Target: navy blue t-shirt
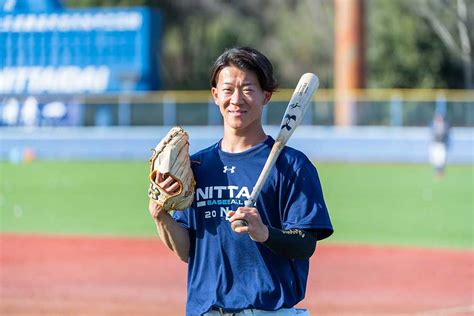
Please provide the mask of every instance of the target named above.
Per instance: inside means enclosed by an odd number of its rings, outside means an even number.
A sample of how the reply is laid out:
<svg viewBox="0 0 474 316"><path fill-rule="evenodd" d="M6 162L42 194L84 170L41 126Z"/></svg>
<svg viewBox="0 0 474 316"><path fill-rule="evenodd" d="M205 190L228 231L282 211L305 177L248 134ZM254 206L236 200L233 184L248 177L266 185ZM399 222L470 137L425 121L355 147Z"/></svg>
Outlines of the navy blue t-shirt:
<svg viewBox="0 0 474 316"><path fill-rule="evenodd" d="M191 156L192 166L196 181L195 199L191 208L185 211L174 213L174 219L189 230L191 243L188 264L188 281L186 315L201 315L214 306L237 312L248 307L270 311L275 309L292 307L304 298L309 268L309 259L289 259L276 254L260 243L251 240L248 234L238 234L232 231L226 213L244 205L244 201L248 199L274 143L272 138L268 137L266 141L241 153L230 153L220 150L220 142ZM333 230L323 196L318 174L314 166L303 153L287 146L283 149L262 190L256 205L264 224L281 229L315 229L319 240L331 235Z"/></svg>

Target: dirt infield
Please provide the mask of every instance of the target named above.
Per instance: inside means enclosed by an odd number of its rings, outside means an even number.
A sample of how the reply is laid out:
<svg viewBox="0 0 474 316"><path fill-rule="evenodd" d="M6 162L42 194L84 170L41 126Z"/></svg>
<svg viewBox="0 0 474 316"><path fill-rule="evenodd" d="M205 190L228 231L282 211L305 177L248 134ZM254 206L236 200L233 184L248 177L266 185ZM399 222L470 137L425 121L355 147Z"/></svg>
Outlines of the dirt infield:
<svg viewBox="0 0 474 316"><path fill-rule="evenodd" d="M147 239L56 237L15 235L2 234L0 238L0 315L183 315L186 291L186 264L182 263L157 240ZM310 309L314 315L474 315L473 289L474 277L474 252L469 251L353 246L321 244L312 260L307 296L301 305Z"/></svg>

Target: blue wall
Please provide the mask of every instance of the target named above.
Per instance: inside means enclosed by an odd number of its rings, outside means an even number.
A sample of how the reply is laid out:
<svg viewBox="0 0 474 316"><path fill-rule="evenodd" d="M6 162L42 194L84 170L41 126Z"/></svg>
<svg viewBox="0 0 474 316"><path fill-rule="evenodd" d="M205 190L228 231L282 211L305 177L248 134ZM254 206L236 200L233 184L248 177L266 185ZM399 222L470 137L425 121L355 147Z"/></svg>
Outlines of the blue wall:
<svg viewBox="0 0 474 316"><path fill-rule="evenodd" d="M103 8L93 9L60 10L51 12L0 12L0 95L17 94L56 94L101 93L105 92L155 90L160 87L158 60L161 34L161 16L159 11L143 8Z"/></svg>

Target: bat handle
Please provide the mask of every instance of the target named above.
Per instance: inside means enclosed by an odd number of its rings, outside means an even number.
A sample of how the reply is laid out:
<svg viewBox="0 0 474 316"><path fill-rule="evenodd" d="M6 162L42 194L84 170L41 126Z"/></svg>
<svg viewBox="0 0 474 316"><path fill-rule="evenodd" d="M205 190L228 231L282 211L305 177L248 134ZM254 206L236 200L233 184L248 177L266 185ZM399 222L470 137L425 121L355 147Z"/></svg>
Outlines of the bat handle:
<svg viewBox="0 0 474 316"><path fill-rule="evenodd" d="M244 220L236 220L231 224L232 228L234 228L248 226L248 222ZM244 201L245 208L246 207L253 207L255 206L255 202L251 199Z"/></svg>
<svg viewBox="0 0 474 316"><path fill-rule="evenodd" d="M254 200L254 198L253 200L251 196L249 199L244 202L245 207L254 207L256 204Z"/></svg>

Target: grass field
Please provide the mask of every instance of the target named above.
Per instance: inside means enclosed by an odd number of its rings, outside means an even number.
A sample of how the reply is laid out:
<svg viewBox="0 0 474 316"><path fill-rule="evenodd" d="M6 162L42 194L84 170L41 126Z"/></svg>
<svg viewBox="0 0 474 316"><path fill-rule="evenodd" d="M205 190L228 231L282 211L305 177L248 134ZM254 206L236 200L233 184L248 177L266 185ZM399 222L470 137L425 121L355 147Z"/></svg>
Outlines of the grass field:
<svg viewBox="0 0 474 316"><path fill-rule="evenodd" d="M429 165L323 164L319 164L318 168L326 200L336 232L328 241L355 243L402 245L413 245L439 247L473 248L474 166L448 166L446 177L441 180L435 178ZM28 164L12 165L5 162L0 163L0 231L7 232L65 234L148 236L155 235L154 226L148 215L146 197L148 164L139 162L35 162Z"/></svg>

